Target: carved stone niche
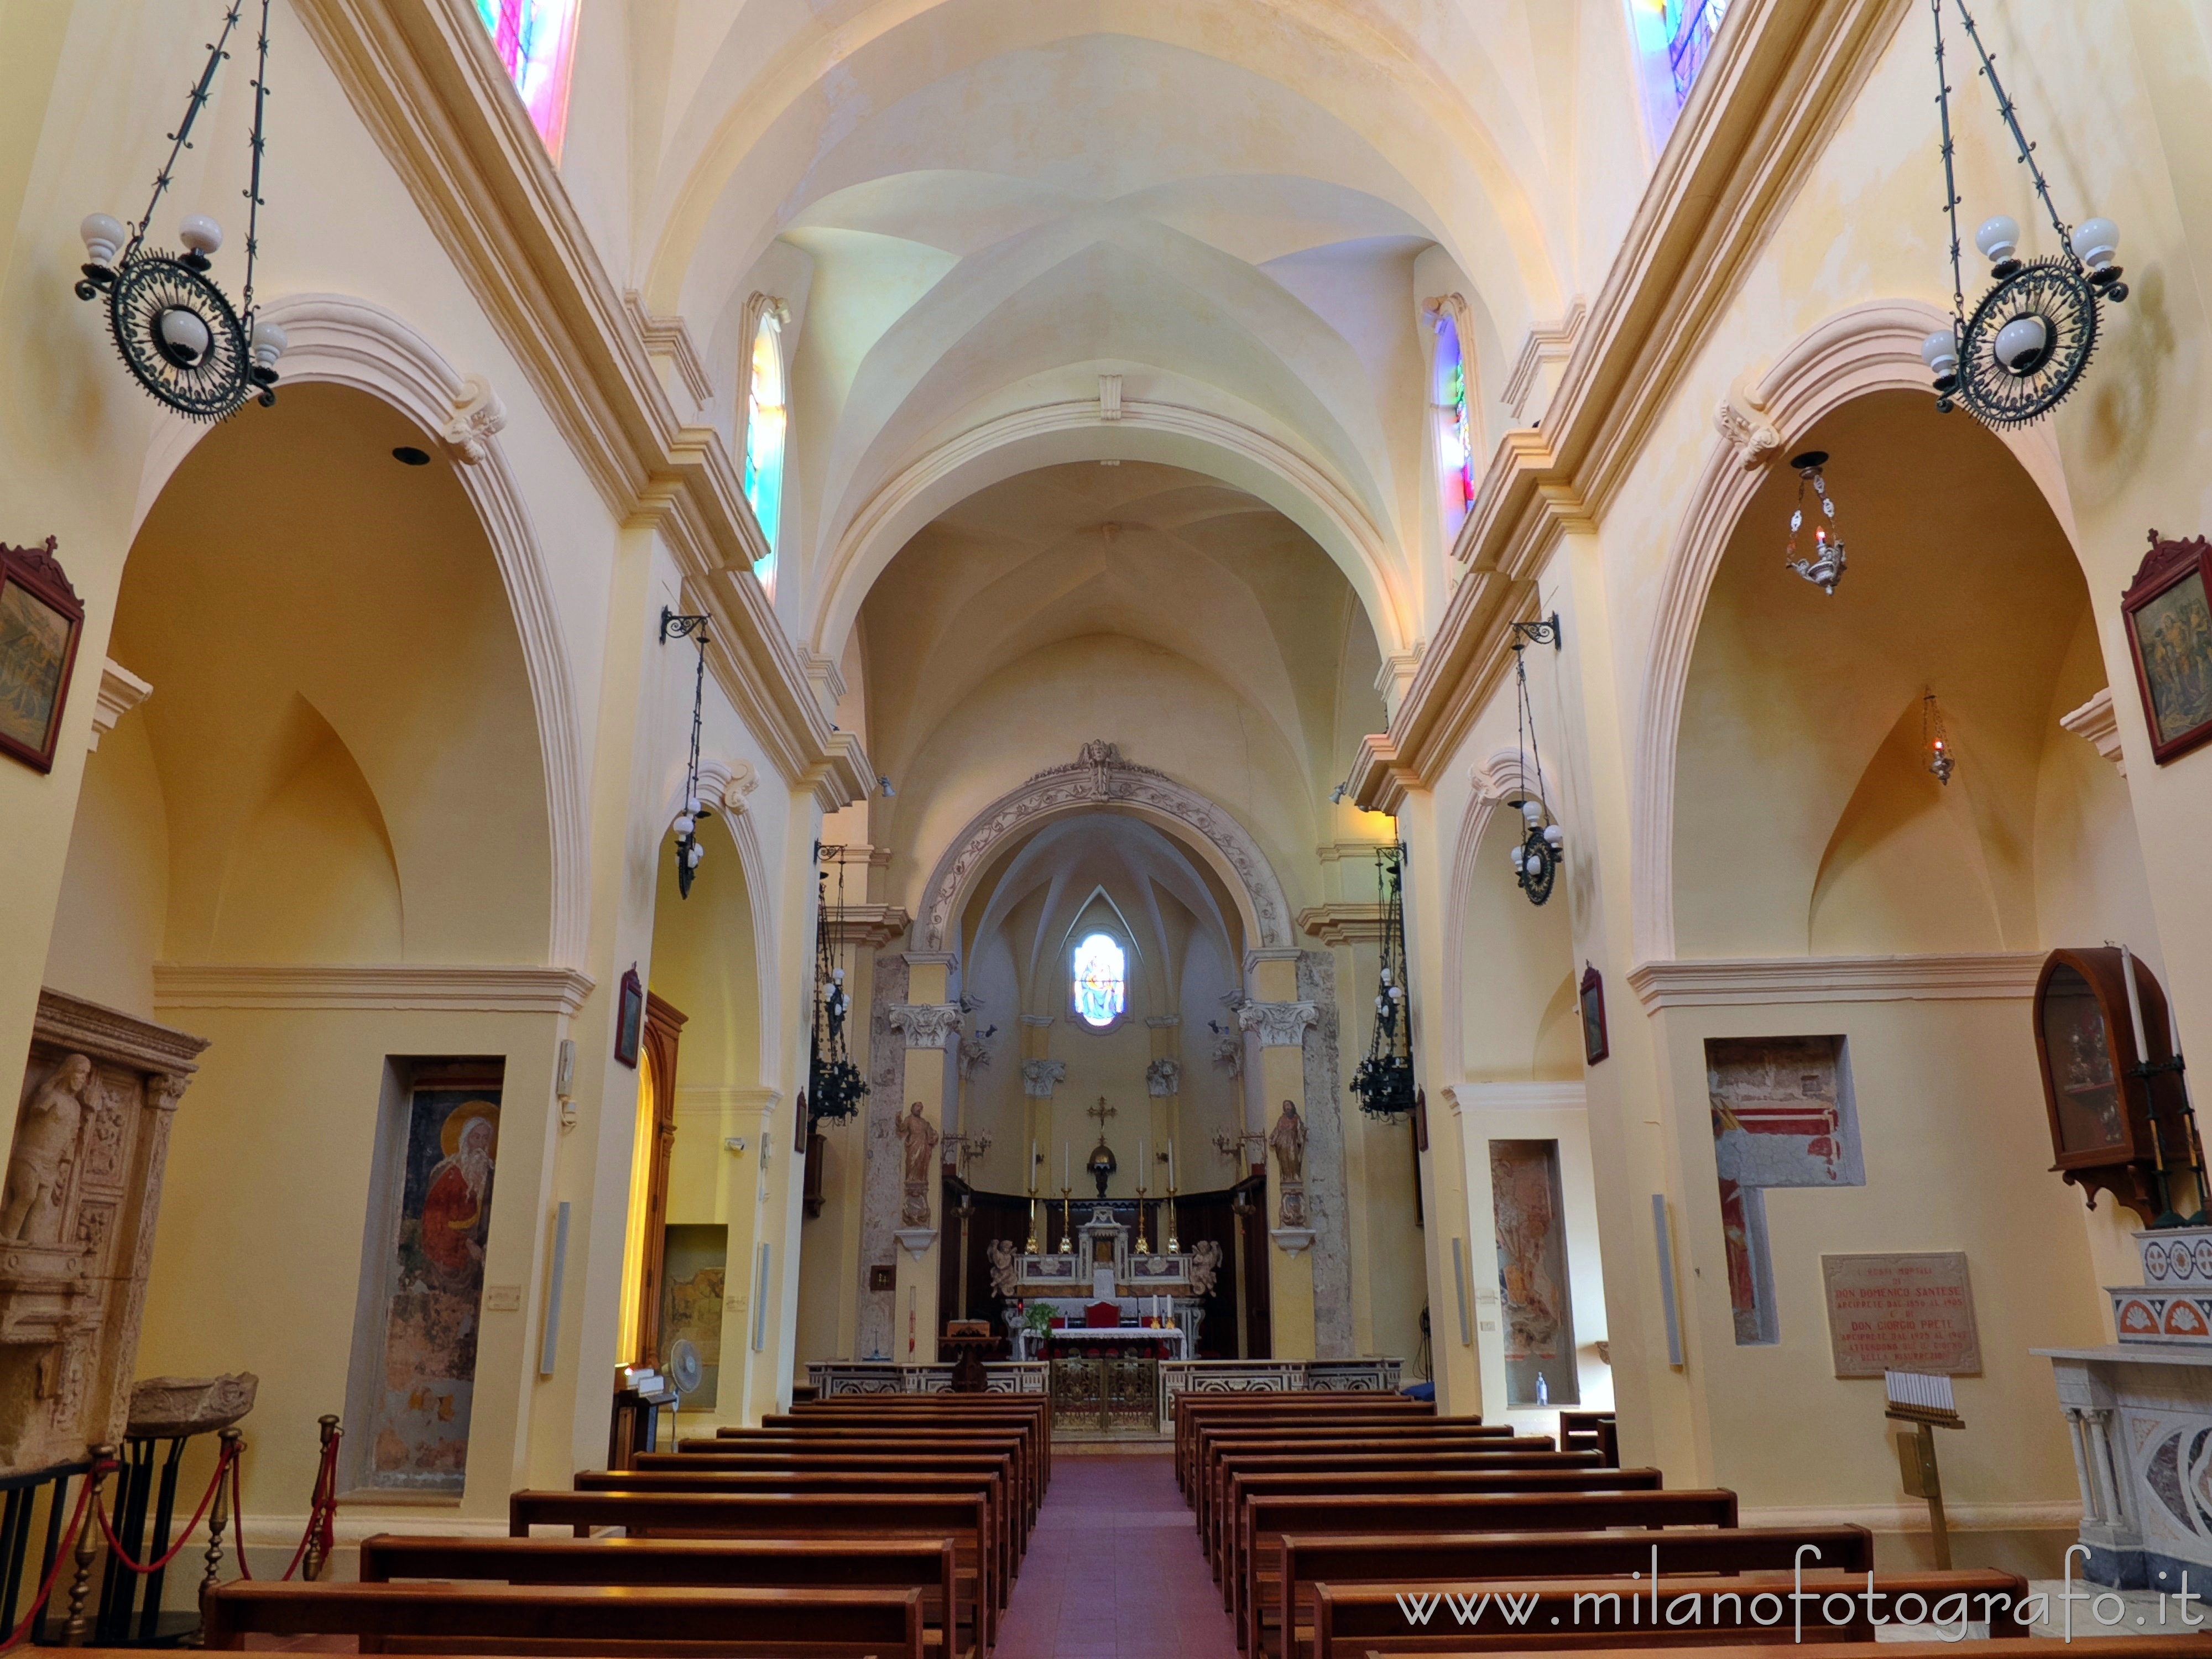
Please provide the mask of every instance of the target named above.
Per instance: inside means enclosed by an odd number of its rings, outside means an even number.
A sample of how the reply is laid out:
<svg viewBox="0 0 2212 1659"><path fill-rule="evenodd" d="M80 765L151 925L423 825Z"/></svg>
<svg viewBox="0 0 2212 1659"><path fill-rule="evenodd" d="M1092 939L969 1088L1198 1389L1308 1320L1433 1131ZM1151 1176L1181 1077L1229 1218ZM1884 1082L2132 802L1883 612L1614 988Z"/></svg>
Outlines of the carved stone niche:
<svg viewBox="0 0 2212 1659"><path fill-rule="evenodd" d="M33 1472L83 1457L87 1446L124 1438L171 1121L207 1041L52 990L42 991L0 1196L0 1478Z"/></svg>

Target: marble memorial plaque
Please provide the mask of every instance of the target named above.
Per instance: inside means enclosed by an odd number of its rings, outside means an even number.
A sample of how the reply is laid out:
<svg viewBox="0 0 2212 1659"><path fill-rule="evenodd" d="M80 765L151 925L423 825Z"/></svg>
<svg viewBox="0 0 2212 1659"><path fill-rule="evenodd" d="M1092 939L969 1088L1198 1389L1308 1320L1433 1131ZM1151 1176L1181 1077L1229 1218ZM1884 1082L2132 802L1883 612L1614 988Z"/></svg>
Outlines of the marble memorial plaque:
<svg viewBox="0 0 2212 1659"><path fill-rule="evenodd" d="M1966 1257L1961 1251L1898 1254L1825 1255L1821 1257L1834 1374L1838 1378L1880 1376L1886 1370L1937 1375L1979 1375L1982 1370Z"/></svg>

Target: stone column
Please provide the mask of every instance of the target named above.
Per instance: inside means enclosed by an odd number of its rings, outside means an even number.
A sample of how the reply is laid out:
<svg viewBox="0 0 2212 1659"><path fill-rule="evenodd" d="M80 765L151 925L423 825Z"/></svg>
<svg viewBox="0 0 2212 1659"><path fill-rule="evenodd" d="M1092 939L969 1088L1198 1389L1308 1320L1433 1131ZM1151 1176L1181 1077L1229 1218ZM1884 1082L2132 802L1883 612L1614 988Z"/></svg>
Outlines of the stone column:
<svg viewBox="0 0 2212 1659"><path fill-rule="evenodd" d="M1306 1117L1304 1036L1319 1016L1316 1004L1297 1000L1299 951L1267 949L1247 954L1248 1001L1238 1009L1239 1024L1259 1036L1260 1085L1264 1107L1263 1132L1270 1136L1266 1188L1267 1218L1270 1226L1269 1271L1273 1358L1302 1360L1317 1356L1314 1264L1310 1252L1315 1235L1305 1213L1304 1154L1296 1160L1293 1180L1285 1180L1285 1164L1271 1142L1291 1113Z"/></svg>
<svg viewBox="0 0 2212 1659"><path fill-rule="evenodd" d="M945 1000L951 958L946 954L908 952L908 1002L889 1009L889 1025L904 1037L899 1117L909 1121L917 1105L926 1130L906 1130L894 1148L902 1170L895 1292L890 1352L899 1363L934 1364L938 1355L939 1261L943 1242L940 1161L938 1152L945 1129L946 1050L954 1044L963 1018L957 1005ZM928 1145L919 1185L911 1178L913 1137L920 1133Z"/></svg>

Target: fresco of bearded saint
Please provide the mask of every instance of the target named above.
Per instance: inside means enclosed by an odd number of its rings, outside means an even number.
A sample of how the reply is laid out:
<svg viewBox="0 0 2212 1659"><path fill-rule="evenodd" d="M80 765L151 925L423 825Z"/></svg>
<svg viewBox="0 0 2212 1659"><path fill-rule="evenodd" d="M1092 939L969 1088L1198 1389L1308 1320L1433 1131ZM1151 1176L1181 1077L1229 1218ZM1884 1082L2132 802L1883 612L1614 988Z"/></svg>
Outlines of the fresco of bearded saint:
<svg viewBox="0 0 2212 1659"><path fill-rule="evenodd" d="M481 1267L484 1250L495 1133L492 1120L481 1115L469 1116L462 1126L455 1151L434 1168L424 1202L422 1226L422 1248L433 1264L445 1273L465 1276Z"/></svg>

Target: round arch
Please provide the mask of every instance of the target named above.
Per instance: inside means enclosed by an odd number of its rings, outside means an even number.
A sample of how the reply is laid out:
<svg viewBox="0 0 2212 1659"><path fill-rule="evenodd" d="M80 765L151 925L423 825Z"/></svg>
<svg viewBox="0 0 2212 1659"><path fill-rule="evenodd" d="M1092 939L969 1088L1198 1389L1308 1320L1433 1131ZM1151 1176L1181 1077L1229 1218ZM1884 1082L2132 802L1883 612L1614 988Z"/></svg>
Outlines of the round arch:
<svg viewBox="0 0 2212 1659"><path fill-rule="evenodd" d="M281 295L260 309L289 337L283 369L287 383L327 381L366 392L398 410L441 442L492 547L521 645L538 732L547 793L551 868L547 952L551 965L580 968L586 958L589 897L582 731L568 672L568 659L549 568L519 482L496 438L507 416L497 394L482 377L463 375L408 321L372 301L337 293ZM131 526L133 540L172 476L210 428L165 416L148 447Z"/></svg>
<svg viewBox="0 0 2212 1659"><path fill-rule="evenodd" d="M980 489L1025 471L1071 461L1105 459L1155 461L1208 474L1274 507L1312 537L1342 571L1362 602L1384 658L1408 650L1417 625L1413 602L1385 550L1384 537L1349 492L1317 464L1273 436L1221 415L1182 404L1145 400L1124 401L1117 421L1105 421L1097 399L1066 399L998 416L940 444L908 465L873 495L842 531L826 564L810 644L824 654L842 650L871 586L902 547L931 520Z"/></svg>
<svg viewBox="0 0 2212 1659"><path fill-rule="evenodd" d="M981 810L947 846L931 873L915 924L915 936L926 951L943 951L971 887L1008 842L1064 817L1105 810L1125 811L1150 822L1194 852L1213 870L1236 903L1249 945L1272 950L1292 945L1289 914L1277 875L1255 842L1224 808L1156 769L1127 763L1113 743L1093 739L1073 763L1044 769Z"/></svg>
<svg viewBox="0 0 2212 1659"><path fill-rule="evenodd" d="M1923 301L1869 301L1838 313L1801 336L1753 386L1740 380L1715 413L1717 433L1678 525L1662 578L1638 708L1632 791L1632 927L1635 958L1639 963L1672 959L1675 950L1674 863L1675 784L1680 719L1699 624L1723 558L1740 520L1778 458L1788 455L1793 441L1833 411L1869 393L1896 389L1932 393L1918 349L1928 334L1948 325L1948 313ZM1996 434L2045 498L2070 544L2079 544L2056 435L2047 425Z"/></svg>

